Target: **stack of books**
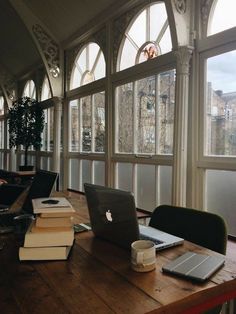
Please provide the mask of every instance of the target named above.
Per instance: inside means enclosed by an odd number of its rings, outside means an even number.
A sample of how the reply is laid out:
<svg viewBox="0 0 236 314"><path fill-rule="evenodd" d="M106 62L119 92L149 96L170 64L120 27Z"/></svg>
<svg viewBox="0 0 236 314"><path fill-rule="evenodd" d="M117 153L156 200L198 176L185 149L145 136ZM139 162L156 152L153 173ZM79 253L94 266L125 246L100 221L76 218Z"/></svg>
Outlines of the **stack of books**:
<svg viewBox="0 0 236 314"><path fill-rule="evenodd" d="M32 200L33 208L36 218L29 227L25 235L24 246L19 248L19 260L65 260L68 256L74 240L73 215L75 211L67 199L62 197L56 197L54 198L38 198Z"/></svg>

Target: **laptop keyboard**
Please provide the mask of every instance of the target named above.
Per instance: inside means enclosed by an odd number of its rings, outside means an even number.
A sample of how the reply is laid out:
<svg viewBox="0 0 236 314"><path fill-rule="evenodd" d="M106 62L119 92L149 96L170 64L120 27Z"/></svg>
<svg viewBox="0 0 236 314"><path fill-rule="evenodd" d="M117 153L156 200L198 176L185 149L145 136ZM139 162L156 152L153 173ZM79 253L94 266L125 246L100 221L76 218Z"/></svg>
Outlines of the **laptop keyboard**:
<svg viewBox="0 0 236 314"><path fill-rule="evenodd" d="M157 239L151 237L141 234L140 235L140 240L149 240L155 243L155 245L161 244L164 242Z"/></svg>

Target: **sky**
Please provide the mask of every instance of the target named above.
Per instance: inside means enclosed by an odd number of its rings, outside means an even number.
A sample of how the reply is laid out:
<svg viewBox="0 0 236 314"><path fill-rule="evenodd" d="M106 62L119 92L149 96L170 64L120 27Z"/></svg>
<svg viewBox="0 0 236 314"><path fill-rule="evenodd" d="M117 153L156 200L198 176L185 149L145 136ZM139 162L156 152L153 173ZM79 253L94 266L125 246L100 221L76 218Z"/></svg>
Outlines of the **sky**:
<svg viewBox="0 0 236 314"><path fill-rule="evenodd" d="M212 86L214 90L221 90L225 93L232 92L236 92L236 50L234 50L229 52L207 59L207 80L208 82L212 82Z"/></svg>
<svg viewBox="0 0 236 314"><path fill-rule="evenodd" d="M221 90L225 93L230 92L236 92L236 50L207 59L207 81L212 82L212 86L214 90ZM218 0L215 9L213 13L213 18L211 22L209 35L211 35L236 26L236 0Z"/></svg>

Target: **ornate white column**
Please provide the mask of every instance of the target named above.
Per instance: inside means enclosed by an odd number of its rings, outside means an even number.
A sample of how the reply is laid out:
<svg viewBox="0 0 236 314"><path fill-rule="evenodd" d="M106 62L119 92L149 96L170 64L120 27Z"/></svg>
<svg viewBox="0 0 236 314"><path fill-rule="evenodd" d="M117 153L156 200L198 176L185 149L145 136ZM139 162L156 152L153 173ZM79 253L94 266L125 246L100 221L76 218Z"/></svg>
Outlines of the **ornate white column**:
<svg viewBox="0 0 236 314"><path fill-rule="evenodd" d="M172 188L173 198L173 204L177 206L186 206L186 194L187 172L187 149L188 127L188 117L189 95L189 65L193 49L192 47L185 46L181 46L176 53L177 61L176 84L176 100L175 123L175 133L174 160Z"/></svg>
<svg viewBox="0 0 236 314"><path fill-rule="evenodd" d="M55 97L54 100L54 120L53 137L54 141L53 158L53 171L60 173L60 156L61 150L60 152L61 134L61 125L62 105L62 99L58 97Z"/></svg>

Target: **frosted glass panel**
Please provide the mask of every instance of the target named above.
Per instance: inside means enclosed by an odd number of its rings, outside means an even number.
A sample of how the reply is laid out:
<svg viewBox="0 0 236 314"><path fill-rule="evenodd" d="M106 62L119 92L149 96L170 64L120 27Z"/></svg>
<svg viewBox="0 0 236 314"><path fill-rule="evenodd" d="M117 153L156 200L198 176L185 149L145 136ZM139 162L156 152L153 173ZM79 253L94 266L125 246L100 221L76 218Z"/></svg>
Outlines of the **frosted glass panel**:
<svg viewBox="0 0 236 314"><path fill-rule="evenodd" d="M49 170L49 161L48 157L41 157L41 168L44 170Z"/></svg>
<svg viewBox="0 0 236 314"><path fill-rule="evenodd" d="M140 208L151 211L156 207L156 183L155 185L156 170L154 165L137 165L137 195L136 197L137 207Z"/></svg>
<svg viewBox="0 0 236 314"><path fill-rule="evenodd" d="M70 159L70 173L69 188L76 190L80 190L79 185L80 182L79 177L80 170L79 167L79 160L77 159Z"/></svg>
<svg viewBox="0 0 236 314"><path fill-rule="evenodd" d="M102 161L94 161L94 183L100 185L105 185L105 163Z"/></svg>
<svg viewBox="0 0 236 314"><path fill-rule="evenodd" d="M4 166L4 153L0 153L0 168L2 168L3 170Z"/></svg>
<svg viewBox="0 0 236 314"><path fill-rule="evenodd" d="M160 166L159 169L159 185L158 183L159 189L159 198L160 198L158 203L161 204L165 204L170 205L171 203L171 197L172 179L172 167L168 166Z"/></svg>
<svg viewBox="0 0 236 314"><path fill-rule="evenodd" d="M132 185L132 173L133 165L130 163L117 163L117 181L118 183L117 188L128 191L132 191L133 190Z"/></svg>
<svg viewBox="0 0 236 314"><path fill-rule="evenodd" d="M211 170L207 170L206 173L206 206L207 210L221 215L226 221L228 228L228 233L232 235L236 236L236 212L235 208L236 200L236 195L235 191L236 183L236 172L227 171Z"/></svg>
<svg viewBox="0 0 236 314"><path fill-rule="evenodd" d="M91 165L92 161L86 160L82 160L82 191L84 191L84 183L91 183Z"/></svg>

